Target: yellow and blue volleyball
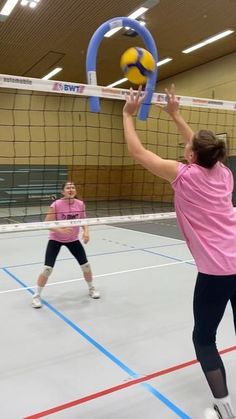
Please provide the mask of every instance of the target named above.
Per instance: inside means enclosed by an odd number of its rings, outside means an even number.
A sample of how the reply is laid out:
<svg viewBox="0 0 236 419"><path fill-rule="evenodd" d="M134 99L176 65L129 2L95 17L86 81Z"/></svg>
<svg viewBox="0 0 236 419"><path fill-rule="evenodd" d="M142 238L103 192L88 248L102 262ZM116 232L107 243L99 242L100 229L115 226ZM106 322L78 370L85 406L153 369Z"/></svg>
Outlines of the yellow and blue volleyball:
<svg viewBox="0 0 236 419"><path fill-rule="evenodd" d="M136 47L131 47L124 52L121 57L120 64L122 70L125 76L132 83L137 85L141 85L146 84L148 78L155 69L156 64L154 59L151 53L144 48Z"/></svg>

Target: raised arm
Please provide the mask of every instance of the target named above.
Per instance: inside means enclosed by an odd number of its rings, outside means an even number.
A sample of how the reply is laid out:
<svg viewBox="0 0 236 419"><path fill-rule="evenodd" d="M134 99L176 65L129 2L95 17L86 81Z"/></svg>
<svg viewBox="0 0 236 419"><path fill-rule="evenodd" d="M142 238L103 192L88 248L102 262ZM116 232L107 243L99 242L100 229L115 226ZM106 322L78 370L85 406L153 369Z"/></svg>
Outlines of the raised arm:
<svg viewBox="0 0 236 419"><path fill-rule="evenodd" d="M124 131L125 137L129 152L135 160L139 163L144 167L155 175L165 179L171 182L176 178L178 166L178 162L176 161L163 159L159 156L152 152L146 149L142 144L135 130L132 116L134 112L136 112L142 102L144 98L142 95L141 88L139 88L138 92L134 93L131 88L130 93L126 98L126 103L123 110L123 119Z"/></svg>
<svg viewBox="0 0 236 419"><path fill-rule="evenodd" d="M179 102L175 94L175 86L176 85L172 84L169 90L165 89L167 97L167 105L165 106L161 106L161 107L164 111L168 113L175 123L185 143L189 142L192 138L194 134L193 130L189 126L181 115L179 111Z"/></svg>

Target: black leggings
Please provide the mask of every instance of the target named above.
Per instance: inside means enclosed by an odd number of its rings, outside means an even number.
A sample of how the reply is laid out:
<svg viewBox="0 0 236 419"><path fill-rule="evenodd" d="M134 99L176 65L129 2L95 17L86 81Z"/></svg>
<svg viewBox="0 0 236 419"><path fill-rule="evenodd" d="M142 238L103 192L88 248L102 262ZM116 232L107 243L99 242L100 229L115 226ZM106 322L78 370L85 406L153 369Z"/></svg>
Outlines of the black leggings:
<svg viewBox="0 0 236 419"><path fill-rule="evenodd" d="M193 304L194 318L193 342L195 347L197 358L209 382L210 372L220 370L225 382L225 391L227 395L227 390L224 366L217 349L216 344L216 335L218 327L222 319L227 304L230 300L232 306L235 330L236 332L236 275L224 276L217 276L198 273L195 287ZM211 387L214 395L214 384Z"/></svg>
<svg viewBox="0 0 236 419"><path fill-rule="evenodd" d="M67 247L71 253L73 255L80 265L84 265L88 262L85 251L80 241L78 240L71 242L66 243L60 242L53 240L49 240L46 251L45 260L45 265L48 266L53 267L54 265L60 249L63 245Z"/></svg>

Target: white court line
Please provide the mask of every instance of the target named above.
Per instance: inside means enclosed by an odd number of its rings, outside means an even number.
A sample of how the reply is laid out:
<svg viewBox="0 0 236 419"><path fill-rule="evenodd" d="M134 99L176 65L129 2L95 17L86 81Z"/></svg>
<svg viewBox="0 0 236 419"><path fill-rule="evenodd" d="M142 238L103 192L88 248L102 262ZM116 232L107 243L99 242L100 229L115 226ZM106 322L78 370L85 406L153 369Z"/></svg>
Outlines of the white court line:
<svg viewBox="0 0 236 419"><path fill-rule="evenodd" d="M178 261L171 263L167 263L165 264L148 266L140 268L136 268L127 270L120 271L107 273L98 275L94 275L93 278L100 278L108 276L116 275L144 270L151 269L160 268L175 265L187 263L195 261L193 259L189 259L187 260L182 261ZM57 285L66 284L78 281L84 280L83 276L82 278L78 278L69 280L62 281L49 283L45 287L55 286ZM38 286L36 285L34 286L26 287L0 291L0 294L4 294L14 292L24 291L30 289L34 289Z"/></svg>

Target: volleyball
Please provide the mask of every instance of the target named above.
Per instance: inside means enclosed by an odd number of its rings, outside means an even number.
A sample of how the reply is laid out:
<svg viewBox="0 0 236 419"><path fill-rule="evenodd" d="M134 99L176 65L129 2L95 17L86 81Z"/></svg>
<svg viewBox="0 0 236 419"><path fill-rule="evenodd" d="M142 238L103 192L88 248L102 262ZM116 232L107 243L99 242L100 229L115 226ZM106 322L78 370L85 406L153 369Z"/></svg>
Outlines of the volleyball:
<svg viewBox="0 0 236 419"><path fill-rule="evenodd" d="M154 59L151 53L144 48L136 47L131 47L124 52L121 57L120 64L122 70L124 74L130 82L137 85L141 85L146 84L148 78L155 69L156 64Z"/></svg>

